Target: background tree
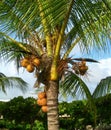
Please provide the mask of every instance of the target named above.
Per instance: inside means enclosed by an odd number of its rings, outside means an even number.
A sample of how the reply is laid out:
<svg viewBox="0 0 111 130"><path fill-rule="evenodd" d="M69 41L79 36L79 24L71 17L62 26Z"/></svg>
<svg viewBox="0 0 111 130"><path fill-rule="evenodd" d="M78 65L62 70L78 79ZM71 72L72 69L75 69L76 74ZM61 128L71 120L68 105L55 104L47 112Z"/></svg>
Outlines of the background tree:
<svg viewBox="0 0 111 130"><path fill-rule="evenodd" d="M10 128L11 126L13 130L15 126L15 129L19 129L21 128L17 128L20 127L22 128L20 129L22 129L27 130L25 129L29 130L30 128L30 130L35 128L36 129L37 129L41 122L42 123L45 130L47 127L46 119L46 114L41 112L40 110L40 106L37 105L36 100L36 99L29 97L24 99L22 96L18 96L20 97L16 97L11 100L7 102L0 102L0 114L3 115L3 118L0 125L0 129L3 125L4 127L5 128L12 129ZM29 128L26 127L29 126ZM6 122L5 124L3 123ZM37 122L37 124L35 123ZM39 125L37 126L35 125Z"/></svg>
<svg viewBox="0 0 111 130"><path fill-rule="evenodd" d="M96 98L104 96L110 93L111 93L111 76L109 76L101 80L95 89L92 95L94 99L95 98Z"/></svg>
<svg viewBox="0 0 111 130"><path fill-rule="evenodd" d="M75 128L76 129L81 129L81 130L85 129L86 125L87 125L91 124L93 127L94 123L94 118L93 114L94 114L89 107L88 105L87 107L87 101L83 100L79 100L77 101L73 101L69 103L67 102L63 102L59 104L59 111L61 116L60 119L60 125L62 128L71 130Z"/></svg>
<svg viewBox="0 0 111 130"><path fill-rule="evenodd" d="M34 121L35 120L34 116L34 114L36 118L37 116L38 111L39 113L40 107L37 107L37 104L34 104L35 100L36 99L31 98L25 99L21 96L20 96L16 98L15 98L10 101L6 103L5 109L4 109L2 114L3 114L5 119L7 119L11 121L15 120L16 123L20 123L24 122L32 124Z"/></svg>
<svg viewBox="0 0 111 130"><path fill-rule="evenodd" d="M0 113L3 114L4 112L4 117L1 121L0 119L0 128L17 129L30 130L31 128L34 129L43 129L47 130L46 125L46 114L37 111L41 109L40 108L36 103L35 105L36 99L32 98L29 98L23 99L23 97L18 97L13 99L8 102L0 102ZM63 102L59 103L59 107L60 123L60 128L64 129L64 130L68 129L71 130L75 128L81 129L82 130L84 129L86 125L90 124L90 125L94 126L95 121L94 116L94 111L91 111L91 110L87 104L87 100L81 100L77 101L73 101L69 103L70 102ZM110 114L111 116L111 109L109 109L111 105L110 101L111 99L111 94L108 94L108 95L94 99L97 109L97 118L96 127L100 124L102 125L98 126L102 129L103 127L105 130L105 127L110 129L110 125L111 119ZM23 107L20 106L24 102L25 106L24 104ZM27 115L27 119L23 117ZM31 119L35 120L33 123L31 120ZM27 111L27 107L28 105L28 109ZM15 117L19 117L19 121L18 118ZM20 103L21 102L22 102L21 104ZM17 110L16 108L17 106ZM10 109L10 113L9 111ZM16 119L16 123L15 121Z"/></svg>
<svg viewBox="0 0 111 130"><path fill-rule="evenodd" d="M107 109L110 108L110 102L109 104L110 99L111 87L110 88L111 84L111 76L109 76L101 80L95 89L92 95L94 102L95 100L96 110L97 110L95 114L96 114L97 117L96 124L99 123L104 123L109 124L109 123L111 120L109 114L110 116L111 111ZM104 108L104 112L102 111Z"/></svg>
<svg viewBox="0 0 111 130"><path fill-rule="evenodd" d="M109 6L107 6L108 0L106 2L97 0L80 0L76 1L72 0L46 0L35 0L31 1L29 0L25 1L21 0L21 1L12 0L8 1L6 0L2 0L0 3L0 50L1 57L3 57L9 61L15 60L16 62L17 68L19 68L21 59L23 59L21 65L26 68L30 72L34 72L37 77L37 81L35 84L36 88L41 83L45 85L44 90L47 96L47 105L48 109L47 113L48 125L48 130L58 130L59 128L58 103L59 83L61 83L61 79L65 78L64 82L66 90L73 90L73 95L78 92L83 95L83 92L85 92L87 98L91 99L91 95L89 90L80 78L79 76L85 75L88 69L85 59L76 59L69 55L73 48L78 44L83 52L85 49L88 53L94 46L97 49L106 49L107 44L107 40L110 36L110 31L111 15ZM14 33L15 39L11 37ZM95 61L91 59L87 61ZM75 60L83 60L78 62Z"/></svg>
<svg viewBox="0 0 111 130"><path fill-rule="evenodd" d="M25 99L21 96L14 98L8 102L7 101L4 105L3 103L3 110L1 107L1 113L4 117L4 120L7 120L12 122L15 121L15 124L23 124L21 125L27 124L31 124L29 125L33 126L36 119L40 121L42 120L43 123L44 121L44 127L46 124L46 118L45 114L41 113L40 108L37 104L36 101L36 99L30 97Z"/></svg>

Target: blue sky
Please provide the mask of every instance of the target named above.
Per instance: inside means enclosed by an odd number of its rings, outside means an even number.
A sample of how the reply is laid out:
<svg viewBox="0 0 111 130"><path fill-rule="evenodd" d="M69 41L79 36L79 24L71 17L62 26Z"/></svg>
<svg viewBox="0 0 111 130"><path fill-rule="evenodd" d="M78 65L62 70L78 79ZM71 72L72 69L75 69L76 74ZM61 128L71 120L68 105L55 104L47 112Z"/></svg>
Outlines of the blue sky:
<svg viewBox="0 0 111 130"><path fill-rule="evenodd" d="M87 75L82 77L82 78L89 87L90 91L93 92L95 88L100 81L102 79L108 76L111 76L111 66L110 68L111 62L111 51L102 52L92 51L93 52L89 54L83 53L83 55L78 47L73 51L73 52L75 57L77 58L80 57L92 58L99 61L101 63L88 63L88 65L89 69ZM4 94L4 93L0 91L0 100L9 100L15 97L19 96L30 97L28 96L34 97L36 98L37 96L33 87L34 83L36 79L33 73L29 73L21 68L19 72L19 74L14 66L14 62L13 62L9 64L1 63L0 64L0 72L3 72L5 75L10 76L17 76L22 78L27 82L29 83L29 88L27 92L28 93L23 94L20 90L14 88L12 89L7 89L7 94ZM77 54L74 53L75 52L77 52Z"/></svg>

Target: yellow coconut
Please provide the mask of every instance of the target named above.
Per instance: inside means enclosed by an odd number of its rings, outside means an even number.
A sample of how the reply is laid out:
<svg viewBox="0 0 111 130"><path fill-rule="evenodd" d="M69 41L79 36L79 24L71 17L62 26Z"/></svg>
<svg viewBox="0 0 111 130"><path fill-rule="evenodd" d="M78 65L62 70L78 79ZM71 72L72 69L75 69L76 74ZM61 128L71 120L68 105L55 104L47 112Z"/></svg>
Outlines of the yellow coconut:
<svg viewBox="0 0 111 130"><path fill-rule="evenodd" d="M27 66L29 63L28 59L24 58L25 59L22 59L20 63L22 67L27 67Z"/></svg>
<svg viewBox="0 0 111 130"><path fill-rule="evenodd" d="M42 106L41 109L43 112L47 112L48 109L47 106Z"/></svg>
<svg viewBox="0 0 111 130"><path fill-rule="evenodd" d="M88 66L81 66L79 69L81 75L84 75L88 69Z"/></svg>
<svg viewBox="0 0 111 130"><path fill-rule="evenodd" d="M41 100L39 99L38 98L37 103L40 107L41 105Z"/></svg>
<svg viewBox="0 0 111 130"><path fill-rule="evenodd" d="M38 99L37 102L38 105L43 106L47 105L47 99L45 98L41 99Z"/></svg>
<svg viewBox="0 0 111 130"><path fill-rule="evenodd" d="M38 94L38 98L41 99L46 97L46 93L45 92L41 92L39 93Z"/></svg>
<svg viewBox="0 0 111 130"><path fill-rule="evenodd" d="M34 71L34 66L32 64L28 64L30 65L27 65L26 70L31 73L32 72Z"/></svg>
<svg viewBox="0 0 111 130"><path fill-rule="evenodd" d="M42 106L41 99L38 99L37 102L38 105L41 106Z"/></svg>
<svg viewBox="0 0 111 130"><path fill-rule="evenodd" d="M39 66L40 64L40 59L36 58L34 58L33 61L32 61L35 66Z"/></svg>

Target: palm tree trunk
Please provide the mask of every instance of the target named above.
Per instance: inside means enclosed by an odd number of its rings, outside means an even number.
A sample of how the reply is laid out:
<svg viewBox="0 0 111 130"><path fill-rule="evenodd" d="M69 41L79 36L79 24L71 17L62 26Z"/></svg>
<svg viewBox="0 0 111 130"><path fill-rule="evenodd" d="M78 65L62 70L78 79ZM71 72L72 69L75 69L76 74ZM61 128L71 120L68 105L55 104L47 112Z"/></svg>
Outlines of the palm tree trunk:
<svg viewBox="0 0 111 130"><path fill-rule="evenodd" d="M59 85L58 81L49 81L49 83L47 93L47 103L48 109L47 116L48 126L48 130L59 130L59 121L58 106L58 93Z"/></svg>

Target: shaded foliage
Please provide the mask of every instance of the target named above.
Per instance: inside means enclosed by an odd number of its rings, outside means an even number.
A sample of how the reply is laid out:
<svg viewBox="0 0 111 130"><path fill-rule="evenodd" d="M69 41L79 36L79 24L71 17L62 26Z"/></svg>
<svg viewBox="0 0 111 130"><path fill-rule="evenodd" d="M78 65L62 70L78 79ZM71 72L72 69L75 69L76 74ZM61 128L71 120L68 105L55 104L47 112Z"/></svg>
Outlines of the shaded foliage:
<svg viewBox="0 0 111 130"><path fill-rule="evenodd" d="M47 119L46 114L45 114L40 111L40 107L37 105L36 100L37 99L32 98L28 98L24 99L24 98L20 96L18 97L13 99L8 102L0 102L0 114L4 115L4 119L0 121L0 128L4 128L2 127L13 129L13 130L19 128L17 129L31 130L31 128L34 129L41 128L40 130L44 129L47 130L46 125L47 127L46 121ZM81 130L85 129L86 124L87 125L91 125L94 126L95 120L94 113L96 111L91 111L90 106L87 105L87 101L85 100L82 100L78 101L73 101L69 103L67 102L63 102L59 103L60 127L61 128L64 130L71 130L75 128L77 128ZM96 124L98 125L100 123L110 124L111 122L111 101L111 94L96 99L94 99L97 109L97 117Z"/></svg>
<svg viewBox="0 0 111 130"><path fill-rule="evenodd" d="M71 130L75 128L81 129L85 129L85 127L87 124L91 124L94 125L94 119L93 112L89 110L91 109L86 105L86 100L85 102L81 101L74 101L70 103L64 102L59 104L61 105L59 105L60 111L60 115L64 115L65 113L66 117L61 117L60 120L60 126L63 128L68 128L66 129Z"/></svg>
<svg viewBox="0 0 111 130"><path fill-rule="evenodd" d="M26 123L33 124L35 120L39 118L39 120L43 120L44 114L42 113L41 115L40 108L37 104L35 99L34 98L30 98L30 97L25 99L21 96L20 96L16 98L15 98L10 101L5 103L3 108L1 112L4 116L4 119L12 121L14 120L17 123L24 123L22 122Z"/></svg>
<svg viewBox="0 0 111 130"><path fill-rule="evenodd" d="M111 94L107 94L106 96L100 97L96 99L95 100L96 105L97 109L97 123L101 123L104 124L102 123L110 124L111 122L111 108L110 110L111 106Z"/></svg>

